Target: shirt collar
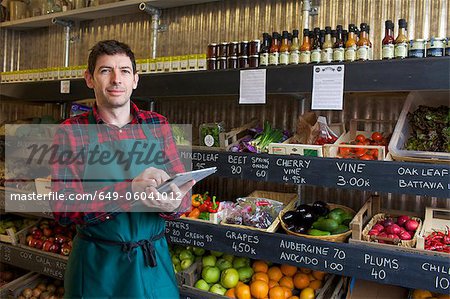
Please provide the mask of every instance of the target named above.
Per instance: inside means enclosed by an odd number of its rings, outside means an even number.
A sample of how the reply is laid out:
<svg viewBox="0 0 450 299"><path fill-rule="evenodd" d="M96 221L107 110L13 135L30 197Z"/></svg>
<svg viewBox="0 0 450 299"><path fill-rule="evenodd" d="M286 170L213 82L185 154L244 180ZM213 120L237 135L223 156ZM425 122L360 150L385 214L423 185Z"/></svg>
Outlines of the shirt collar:
<svg viewBox="0 0 450 299"><path fill-rule="evenodd" d="M133 118L130 123L132 124L139 123L143 124L143 119L141 114L142 114L139 108L132 102L130 102L130 111L133 116ZM95 120L97 124L101 124L105 123L101 118L98 112L98 108L96 102L93 107L93 113Z"/></svg>

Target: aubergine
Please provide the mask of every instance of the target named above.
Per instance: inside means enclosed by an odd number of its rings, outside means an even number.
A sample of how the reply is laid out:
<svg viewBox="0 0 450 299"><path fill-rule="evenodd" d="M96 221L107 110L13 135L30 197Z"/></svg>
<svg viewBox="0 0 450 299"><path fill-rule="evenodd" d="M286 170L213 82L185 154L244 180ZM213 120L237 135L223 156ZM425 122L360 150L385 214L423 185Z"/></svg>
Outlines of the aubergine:
<svg viewBox="0 0 450 299"><path fill-rule="evenodd" d="M328 206L327 203L326 203L322 201L316 201L312 204L312 208L314 212L317 216L324 216L328 214L329 212L330 211Z"/></svg>
<svg viewBox="0 0 450 299"><path fill-rule="evenodd" d="M290 231L295 232L296 225L294 224L289 224L291 225L287 225L286 229Z"/></svg>
<svg viewBox="0 0 450 299"><path fill-rule="evenodd" d="M287 225L295 224L298 220L300 217L299 218L299 213L296 211L287 211L282 217L282 221Z"/></svg>
<svg viewBox="0 0 450 299"><path fill-rule="evenodd" d="M299 225L295 226L294 231L294 232L302 234L306 234L308 230L308 228L306 226Z"/></svg>
<svg viewBox="0 0 450 299"><path fill-rule="evenodd" d="M306 204L303 204L299 205L296 209L297 212L304 213L314 213L314 212L311 206L310 206Z"/></svg>

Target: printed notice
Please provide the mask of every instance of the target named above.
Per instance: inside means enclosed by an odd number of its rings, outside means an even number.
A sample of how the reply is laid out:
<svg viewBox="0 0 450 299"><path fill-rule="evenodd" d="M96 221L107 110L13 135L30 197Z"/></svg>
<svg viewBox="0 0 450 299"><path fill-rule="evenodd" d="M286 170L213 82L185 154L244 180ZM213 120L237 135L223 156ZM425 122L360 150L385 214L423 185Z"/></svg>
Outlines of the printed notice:
<svg viewBox="0 0 450 299"><path fill-rule="evenodd" d="M266 69L261 69L259 70L242 70L240 73L240 93L239 104L266 104Z"/></svg>
<svg viewBox="0 0 450 299"><path fill-rule="evenodd" d="M312 101L312 105L311 109L316 110L343 110L343 99L344 77L344 65L327 65L325 66L313 66L313 80Z"/></svg>
<svg viewBox="0 0 450 299"><path fill-rule="evenodd" d="M65 80L60 82L60 93L63 94L69 94L70 92L70 80Z"/></svg>

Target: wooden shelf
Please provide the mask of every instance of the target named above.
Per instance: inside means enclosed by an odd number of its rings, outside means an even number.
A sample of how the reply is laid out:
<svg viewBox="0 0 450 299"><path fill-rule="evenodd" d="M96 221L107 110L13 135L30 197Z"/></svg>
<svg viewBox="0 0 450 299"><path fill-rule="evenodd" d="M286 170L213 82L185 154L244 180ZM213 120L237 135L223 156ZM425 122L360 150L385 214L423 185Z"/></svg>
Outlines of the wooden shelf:
<svg viewBox="0 0 450 299"><path fill-rule="evenodd" d="M141 0L128 0L107 4L99 5L99 6L83 8L62 12L50 14L0 23L0 28L5 28L9 29L22 30L51 26L53 18L59 18L76 22L96 19L123 15L135 13L142 13L139 9L139 4L143 2L158 8L164 9L183 6L220 1L218 0L149 0L145 1Z"/></svg>

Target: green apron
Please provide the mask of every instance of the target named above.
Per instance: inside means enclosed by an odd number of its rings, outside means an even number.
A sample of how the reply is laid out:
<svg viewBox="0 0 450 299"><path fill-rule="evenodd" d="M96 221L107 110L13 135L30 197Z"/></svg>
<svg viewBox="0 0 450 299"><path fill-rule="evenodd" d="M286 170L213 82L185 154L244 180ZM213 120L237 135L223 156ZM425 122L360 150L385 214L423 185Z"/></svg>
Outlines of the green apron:
<svg viewBox="0 0 450 299"><path fill-rule="evenodd" d="M69 259L65 276L65 298L180 298L174 272L166 241L164 237L165 221L156 213L145 213L133 212L116 214L113 218L99 224L76 227L78 232L73 243L73 248ZM128 171L116 164L110 165L87 165L85 169L84 178L102 178L106 181L96 183L98 189L124 177L135 177L148 167L153 165L132 165ZM100 152L117 150L119 148L125 152L130 152L134 140L123 140L110 143L99 143L97 133L89 129L89 150L98 144ZM147 125L143 123L142 127L148 140L154 138ZM95 124L95 120L91 111L89 118L90 124ZM120 246L119 242L130 242Z"/></svg>

